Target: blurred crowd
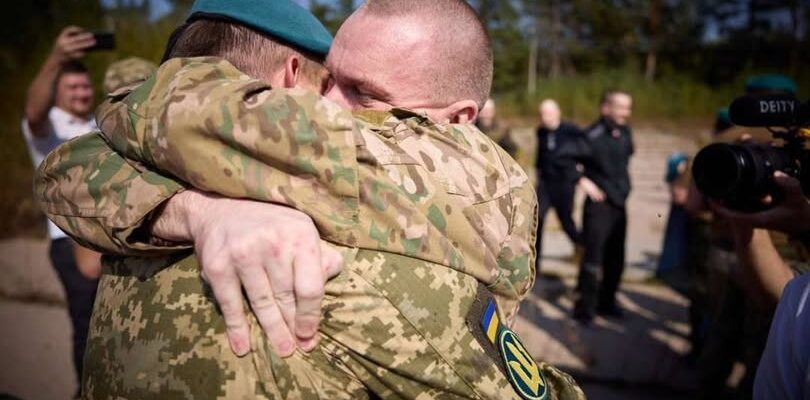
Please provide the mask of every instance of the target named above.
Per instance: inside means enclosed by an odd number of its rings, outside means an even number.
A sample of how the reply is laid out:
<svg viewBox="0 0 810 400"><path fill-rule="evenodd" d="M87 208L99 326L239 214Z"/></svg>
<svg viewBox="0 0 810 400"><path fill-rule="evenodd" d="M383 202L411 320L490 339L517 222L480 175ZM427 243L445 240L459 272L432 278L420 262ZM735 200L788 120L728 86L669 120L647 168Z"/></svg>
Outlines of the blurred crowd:
<svg viewBox="0 0 810 400"><path fill-rule="evenodd" d="M786 309L774 324L774 315L784 289L790 280L810 270L804 239L800 234L806 230L806 200L794 179L776 176L783 190L794 195L792 209L750 215L729 210L716 200L709 199L698 190L692 177L692 155L675 150L666 161L666 180L670 193L670 208L656 276L689 298L690 341L692 345L686 361L697 373L699 399L720 399L769 398L768 394L776 394L776 398L798 398L790 390L780 389L767 379L796 379L795 385L801 386L801 374L786 378L787 351L784 342L795 340L797 333L806 332L792 323L788 332L784 319L799 318L808 292L796 282L791 301L797 314L791 316ZM586 324L593 318L593 311L606 317L621 318L622 310L616 305L615 294L623 272L627 214L626 200L631 188L626 166L634 148L628 122L632 103L630 96L620 91L609 91L600 99L600 119L584 130L569 122L562 122L560 108L552 98L539 103L539 125L536 131L538 146L536 157L537 194L540 207L537 246L539 271L542 257L542 238L545 217L550 208L554 208L562 230L576 248L571 260L580 265L573 319ZM730 119L728 107L719 111L710 137L701 137L700 146L714 143L780 145L770 129L735 126ZM791 79L781 75L762 75L749 78L741 95L796 95L797 87ZM477 122L479 127L516 158L520 152L508 135L509 130L494 119L495 104L490 100L487 113ZM578 187L586 194L581 230L573 220L574 194ZM772 351L763 359L770 332ZM799 360L806 360L806 349L801 343ZM758 369L761 375L756 391L755 384ZM768 363L759 370L761 359ZM795 296L803 296L797 306Z"/></svg>

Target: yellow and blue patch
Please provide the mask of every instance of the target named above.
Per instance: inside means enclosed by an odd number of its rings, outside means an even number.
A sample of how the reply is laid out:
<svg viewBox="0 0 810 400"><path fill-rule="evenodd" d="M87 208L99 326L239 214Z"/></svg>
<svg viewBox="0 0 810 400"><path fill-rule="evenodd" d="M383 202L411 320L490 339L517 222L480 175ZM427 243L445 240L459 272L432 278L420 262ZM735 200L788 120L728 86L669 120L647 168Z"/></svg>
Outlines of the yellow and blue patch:
<svg viewBox="0 0 810 400"><path fill-rule="evenodd" d="M483 331L490 343L494 344L497 338L498 333L500 326L500 322L499 318L497 314L497 309L494 301L490 301L483 315L482 322L481 322Z"/></svg>
<svg viewBox="0 0 810 400"><path fill-rule="evenodd" d="M546 382L541 370L532 357L520 341L515 333L501 324L497 312L497 308L494 301L490 301L482 317L481 326L487 338L492 344L497 346L503 359L509 381L522 398L528 400L546 400L548 391Z"/></svg>

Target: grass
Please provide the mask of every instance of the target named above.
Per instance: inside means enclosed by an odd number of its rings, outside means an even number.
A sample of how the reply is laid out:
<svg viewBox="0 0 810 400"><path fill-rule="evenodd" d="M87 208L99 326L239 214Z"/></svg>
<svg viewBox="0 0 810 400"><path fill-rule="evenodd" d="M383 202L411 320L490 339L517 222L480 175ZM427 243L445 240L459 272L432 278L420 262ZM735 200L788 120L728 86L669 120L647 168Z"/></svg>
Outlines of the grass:
<svg viewBox="0 0 810 400"><path fill-rule="evenodd" d="M535 115L537 105L542 99L551 98L557 100L566 116L571 119L579 121L590 121L597 117L597 103L602 92L610 88L620 88L628 91L634 97L634 117L639 120L665 120L670 121L704 119L712 119L719 109L728 105L733 98L742 92L743 82L734 82L718 87L712 87L694 81L684 76L674 75L650 83L637 74L622 70L608 70L587 75L539 81L536 93L530 96L525 93L507 93L497 97L500 101L499 110L509 116Z"/></svg>

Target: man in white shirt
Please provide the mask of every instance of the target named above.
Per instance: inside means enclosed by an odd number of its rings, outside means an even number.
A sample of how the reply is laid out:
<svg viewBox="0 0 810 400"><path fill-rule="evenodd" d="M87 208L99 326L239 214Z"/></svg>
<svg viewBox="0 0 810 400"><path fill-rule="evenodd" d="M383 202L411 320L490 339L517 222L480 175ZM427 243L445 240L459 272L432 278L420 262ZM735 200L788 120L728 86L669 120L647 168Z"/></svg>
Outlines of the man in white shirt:
<svg viewBox="0 0 810 400"><path fill-rule="evenodd" d="M68 27L63 30L56 40L53 49L28 90L22 129L33 163L36 168L50 152L63 142L95 130L96 126L93 116L94 96L90 76L86 68L78 61L95 42L93 35L77 27ZM73 358L77 374L81 378L84 349L100 270L99 254L76 244L54 224L48 221L48 232L50 240L50 259L65 289L69 312L73 327Z"/></svg>

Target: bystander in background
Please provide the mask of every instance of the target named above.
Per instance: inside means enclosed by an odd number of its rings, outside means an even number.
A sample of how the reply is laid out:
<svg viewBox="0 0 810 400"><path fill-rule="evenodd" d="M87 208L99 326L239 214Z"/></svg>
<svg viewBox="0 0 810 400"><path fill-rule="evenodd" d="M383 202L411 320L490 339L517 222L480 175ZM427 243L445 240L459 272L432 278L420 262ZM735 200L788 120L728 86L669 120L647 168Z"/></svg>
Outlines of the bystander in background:
<svg viewBox="0 0 810 400"><path fill-rule="evenodd" d="M510 136L510 131L509 127L499 121L496 115L496 105L493 99L488 99L480 111L475 125L484 133L510 154L515 159L518 150L516 145Z"/></svg>
<svg viewBox="0 0 810 400"><path fill-rule="evenodd" d="M675 152L668 157L665 181L669 187L670 201L670 208L665 231L661 255L656 273L657 277L666 281L681 292L686 293L688 276L687 265L688 255L689 217L684 206L687 200L691 178L689 167L689 156L682 152Z"/></svg>
<svg viewBox="0 0 810 400"><path fill-rule="evenodd" d="M94 35L77 27L67 27L57 37L52 50L29 89L25 107L22 129L34 166L37 167L50 152L63 142L97 129L92 113L94 104L94 93L88 70L78 61L95 43ZM83 357L90 318L100 271L100 254L77 244L49 220L48 225L48 235L50 239L50 259L65 289L69 314L73 329L73 362L78 378L82 375Z"/></svg>
<svg viewBox="0 0 810 400"><path fill-rule="evenodd" d="M632 111L632 96L620 90L607 90L600 100L600 118L584 132L591 152L584 162L583 188L588 196L584 207L583 222L583 233L584 253L579 272L577 286L578 297L573 312L574 319L587 325L593 318L595 312L608 317L621 317L623 313L616 303L615 297L625 265L625 243L627 232L627 215L626 204L631 188L629 169L629 161L634 152L634 146L629 121Z"/></svg>
<svg viewBox="0 0 810 400"><path fill-rule="evenodd" d="M563 230L574 246L576 254L580 252L582 243L581 234L573 219L573 211L576 186L582 175L577 166L589 153L588 146L580 129L572 123L563 122L560 108L555 100L547 99L540 103L539 108L540 124L536 131L538 146L535 167L538 176L537 193L539 208L537 239L536 243L538 270L542 253L542 237L546 213L553 207Z"/></svg>

